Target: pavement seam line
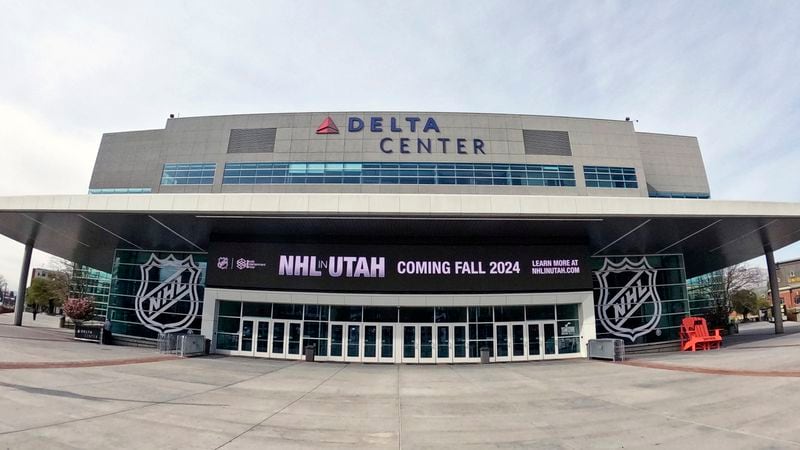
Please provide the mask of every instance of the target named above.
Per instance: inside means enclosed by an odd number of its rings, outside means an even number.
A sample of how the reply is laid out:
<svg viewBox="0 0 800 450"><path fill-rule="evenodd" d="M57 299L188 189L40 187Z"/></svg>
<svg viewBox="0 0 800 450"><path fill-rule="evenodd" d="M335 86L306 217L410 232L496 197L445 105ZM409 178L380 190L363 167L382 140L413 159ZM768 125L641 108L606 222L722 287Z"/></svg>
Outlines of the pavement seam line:
<svg viewBox="0 0 800 450"><path fill-rule="evenodd" d="M297 362L285 366L241 380L212 388L204 391L183 395L162 401L152 402L148 404L136 406L112 412L54 423L41 425L18 430L4 431L0 431L0 436L13 434L41 429L74 423L106 417L159 405L167 404L197 395L201 395L230 387L242 383L247 382L260 377L268 375L298 364Z"/></svg>
<svg viewBox="0 0 800 450"><path fill-rule="evenodd" d="M345 369L350 364L344 364L343 366L322 380L310 390L298 397L260 421L216 448L215 450L219 450L245 434L260 426L273 417L301 400L319 388L326 382L331 379Z"/></svg>
<svg viewBox="0 0 800 450"><path fill-rule="evenodd" d="M400 371L403 364L397 364L397 370L396 368L397 378L397 391L398 419L398 436L397 441L398 445L398 449L402 449L402 413L401 390L401 377Z"/></svg>

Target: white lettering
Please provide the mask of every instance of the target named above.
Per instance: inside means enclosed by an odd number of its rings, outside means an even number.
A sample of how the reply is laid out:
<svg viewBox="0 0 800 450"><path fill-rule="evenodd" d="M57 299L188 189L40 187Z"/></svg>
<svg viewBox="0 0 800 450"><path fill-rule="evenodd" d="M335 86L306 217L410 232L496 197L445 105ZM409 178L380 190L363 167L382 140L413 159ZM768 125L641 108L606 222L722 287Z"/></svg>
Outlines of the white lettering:
<svg viewBox="0 0 800 450"><path fill-rule="evenodd" d="M279 275L292 275L294 271L293 267L294 265L294 256L288 255L281 255L279 262Z"/></svg>

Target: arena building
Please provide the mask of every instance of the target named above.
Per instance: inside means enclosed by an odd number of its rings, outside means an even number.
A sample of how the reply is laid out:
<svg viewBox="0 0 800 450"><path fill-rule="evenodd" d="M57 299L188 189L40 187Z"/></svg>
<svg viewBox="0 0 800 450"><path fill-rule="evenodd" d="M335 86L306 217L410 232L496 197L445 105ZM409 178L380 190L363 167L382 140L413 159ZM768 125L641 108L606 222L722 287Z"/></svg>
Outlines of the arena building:
<svg viewBox="0 0 800 450"><path fill-rule="evenodd" d="M338 112L241 115L168 119L164 129L104 134L87 195L0 197L0 233L26 244L25 278L32 247L111 274L106 313L116 336L153 340L160 333L196 332L208 337L213 353L299 359L305 346L313 346L319 360L400 363L454 363L479 361L480 348L490 349L492 362L584 357L588 340L600 337L621 337L631 348L676 341L681 319L692 312L687 295L687 279L765 254L771 263L772 251L800 240L800 204L712 200L697 138L635 131L632 121L520 115L407 112Z"/></svg>

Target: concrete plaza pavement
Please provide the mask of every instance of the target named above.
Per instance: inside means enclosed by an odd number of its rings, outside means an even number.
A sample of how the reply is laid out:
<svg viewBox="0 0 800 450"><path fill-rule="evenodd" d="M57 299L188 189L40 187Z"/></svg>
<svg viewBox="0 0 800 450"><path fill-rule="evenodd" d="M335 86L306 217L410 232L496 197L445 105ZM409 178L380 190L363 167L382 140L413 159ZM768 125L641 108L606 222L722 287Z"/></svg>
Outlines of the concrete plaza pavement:
<svg viewBox="0 0 800 450"><path fill-rule="evenodd" d="M480 365L376 365L295 362L233 357L209 357L98 367L0 370L0 448L452 448L520 447L525 448L800 448L800 424L796 418L796 405L800 399L796 386L800 372L800 333L788 333L771 346L772 339L737 344L718 351L651 355L636 360L667 364L785 371L786 376L712 375L586 360ZM153 350L107 347L81 342L24 339L26 332L41 333L40 328L15 328L0 323L0 362L25 355L40 360L54 357L51 344L74 360L150 356Z"/></svg>

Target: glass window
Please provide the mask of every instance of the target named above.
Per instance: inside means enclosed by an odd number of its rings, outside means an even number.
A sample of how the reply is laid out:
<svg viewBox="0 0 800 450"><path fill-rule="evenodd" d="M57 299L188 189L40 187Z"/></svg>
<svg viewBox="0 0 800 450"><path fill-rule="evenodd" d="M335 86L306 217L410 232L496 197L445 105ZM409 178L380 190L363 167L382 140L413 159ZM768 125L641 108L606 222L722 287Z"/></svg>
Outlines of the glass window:
<svg viewBox="0 0 800 450"><path fill-rule="evenodd" d="M579 336L580 332L580 325L578 320L560 321L558 321L558 337L565 336L569 337L572 336Z"/></svg>
<svg viewBox="0 0 800 450"><path fill-rule="evenodd" d="M435 307L435 321L439 323L446 323L467 322L467 307Z"/></svg>
<svg viewBox="0 0 800 450"><path fill-rule="evenodd" d="M587 187L604 188L638 188L638 185L634 168L622 167L596 166L584 166L584 176Z"/></svg>
<svg viewBox="0 0 800 450"><path fill-rule="evenodd" d="M227 333L239 333L239 329L241 320L239 318L223 317L219 317L217 324L217 331Z"/></svg>
<svg viewBox="0 0 800 450"><path fill-rule="evenodd" d="M560 304L556 306L556 311L557 317L559 321L563 320L572 319L577 320L579 317L579 304Z"/></svg>
<svg viewBox="0 0 800 450"><path fill-rule="evenodd" d="M238 350L239 338L238 334L230 334L218 333L216 340L216 348L222 350Z"/></svg>
<svg viewBox="0 0 800 450"><path fill-rule="evenodd" d="M526 308L526 320L530 321L541 320L555 320L555 309L554 305L527 305Z"/></svg>
<svg viewBox="0 0 800 450"><path fill-rule="evenodd" d="M314 320L327 321L329 308L327 305L305 305L305 320Z"/></svg>
<svg viewBox="0 0 800 450"><path fill-rule="evenodd" d="M273 316L275 319L279 319L302 320L303 316L303 304L279 304L275 303L273 309Z"/></svg>
<svg viewBox="0 0 800 450"><path fill-rule="evenodd" d="M241 302L220 300L219 303L219 311L218 315L222 316L241 317Z"/></svg>
<svg viewBox="0 0 800 450"><path fill-rule="evenodd" d="M362 321L362 306L330 306L330 321L351 322L358 322Z"/></svg>
<svg viewBox="0 0 800 450"><path fill-rule="evenodd" d="M492 307L489 306L485 307L478 307L474 306L468 308L469 312L469 322L493 322L493 316Z"/></svg>
<svg viewBox="0 0 800 450"><path fill-rule="evenodd" d="M525 319L525 312L523 306L494 306L494 321L497 322L524 321Z"/></svg>
<svg viewBox="0 0 800 450"><path fill-rule="evenodd" d="M216 167L216 163L186 164L168 163L163 166L161 185L208 185L213 184L214 174Z"/></svg>
<svg viewBox="0 0 800 450"><path fill-rule="evenodd" d="M401 307L399 313L399 318L400 322L411 323L433 323L434 311L433 307Z"/></svg>
<svg viewBox="0 0 800 450"><path fill-rule="evenodd" d="M393 307L364 306L364 322L387 322L396 323L398 320L398 307Z"/></svg>
<svg viewBox="0 0 800 450"><path fill-rule="evenodd" d="M569 338L558 338L558 353L561 354L579 353L579 343L580 339L577 337L573 337Z"/></svg>
<svg viewBox="0 0 800 450"><path fill-rule="evenodd" d="M89 189L88 194L130 194L147 193L151 193L151 188L98 188L94 189Z"/></svg>
<svg viewBox="0 0 800 450"><path fill-rule="evenodd" d="M399 163L365 162L329 163L316 162L298 163L226 163L223 172L223 184L321 184L411 184L514 185L575 187L574 169L571 165L507 164L425 163ZM179 166L181 170L165 172L163 184L213 183L213 169L201 164L195 168ZM210 175L211 181L206 180Z"/></svg>
<svg viewBox="0 0 800 450"><path fill-rule="evenodd" d="M266 317L270 317L272 304L270 303L258 303L245 302L243 305L243 315L245 316Z"/></svg>

